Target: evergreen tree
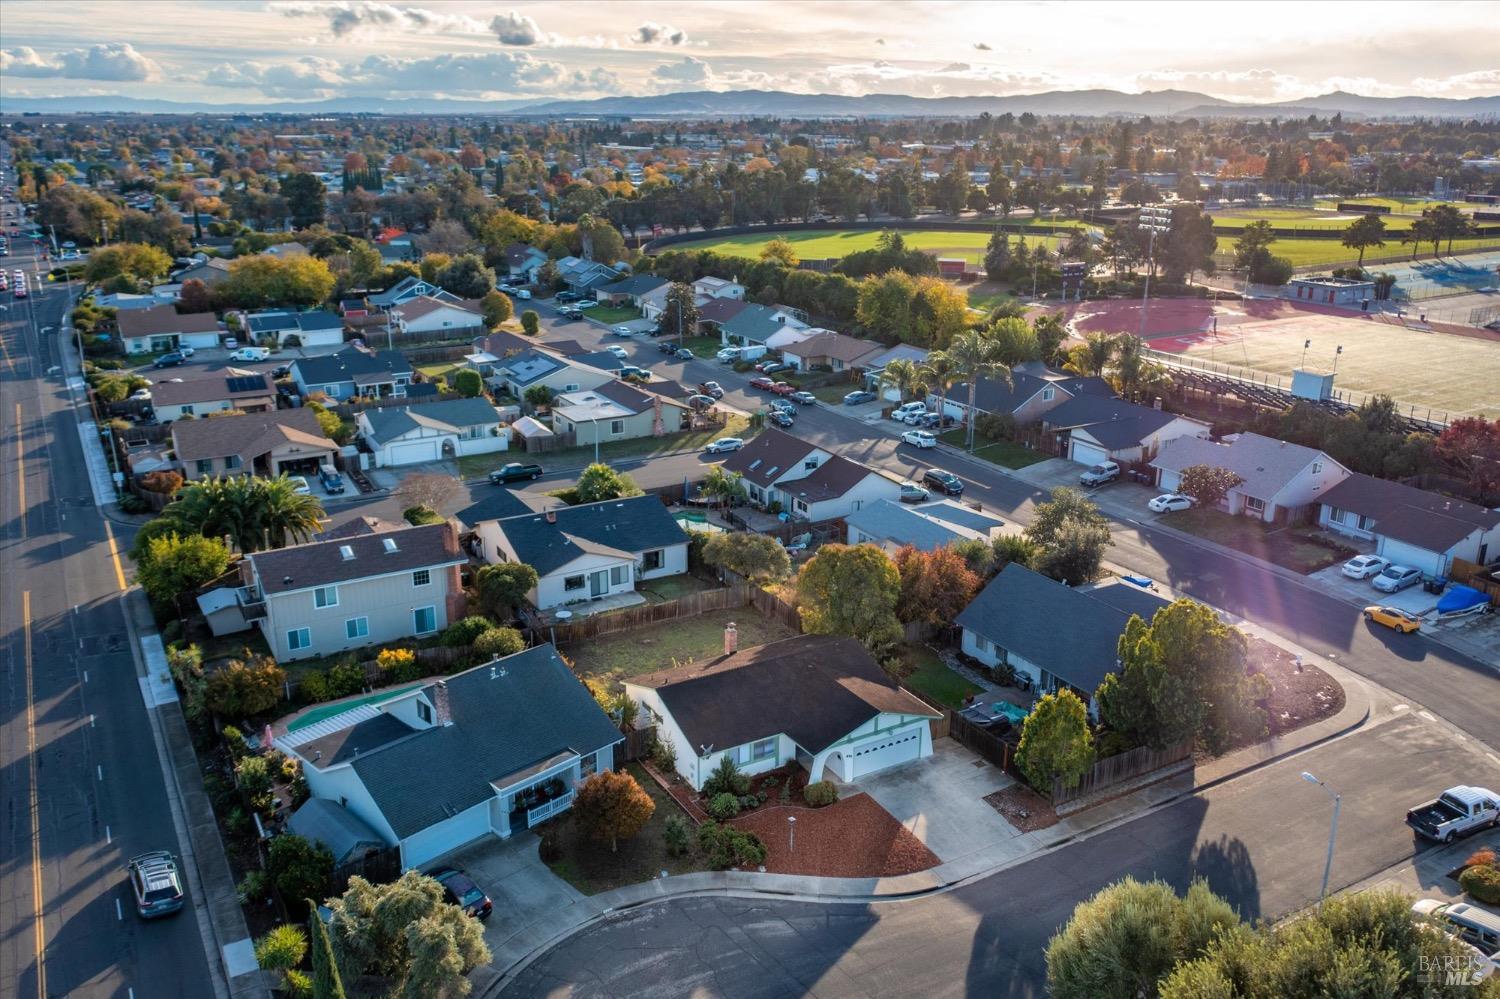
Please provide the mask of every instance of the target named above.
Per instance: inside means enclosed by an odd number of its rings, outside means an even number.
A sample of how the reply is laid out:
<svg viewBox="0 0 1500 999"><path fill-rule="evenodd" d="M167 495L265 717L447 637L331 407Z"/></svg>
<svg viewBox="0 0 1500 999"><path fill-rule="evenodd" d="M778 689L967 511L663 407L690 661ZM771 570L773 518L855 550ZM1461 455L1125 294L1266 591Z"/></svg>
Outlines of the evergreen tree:
<svg viewBox="0 0 1500 999"><path fill-rule="evenodd" d="M347 999L337 964L334 958L326 927L321 918L313 901L308 900L309 918L309 936L312 970L312 999Z"/></svg>

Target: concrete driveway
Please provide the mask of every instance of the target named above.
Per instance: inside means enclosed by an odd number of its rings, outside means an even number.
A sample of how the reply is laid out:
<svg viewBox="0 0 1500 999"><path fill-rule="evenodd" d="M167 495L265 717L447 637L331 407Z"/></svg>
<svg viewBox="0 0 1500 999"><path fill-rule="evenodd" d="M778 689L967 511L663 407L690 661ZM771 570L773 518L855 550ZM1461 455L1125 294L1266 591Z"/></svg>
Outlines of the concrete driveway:
<svg viewBox="0 0 1500 999"><path fill-rule="evenodd" d="M926 845L946 864L973 852L1014 844L1018 855L1029 848L1018 840L1021 834L982 798L1012 785L1013 779L949 737L935 740L933 756L857 781L851 790L864 790Z"/></svg>
<svg viewBox="0 0 1500 999"><path fill-rule="evenodd" d="M586 897L552 872L538 857L539 836L532 832L524 832L507 840L487 839L441 859L441 864L463 869L492 900L493 910L484 927L486 942L496 955L515 953L516 948L530 949L526 942L539 934L538 944L550 934L549 925L557 925L567 910L586 901Z"/></svg>
<svg viewBox="0 0 1500 999"><path fill-rule="evenodd" d="M1341 575L1341 563L1317 571L1307 577L1310 583L1321 586L1341 598L1364 605L1392 606L1417 616L1421 616L1435 610L1440 595L1427 593L1420 584L1413 586L1394 594L1385 593L1375 589L1370 580L1357 580Z"/></svg>

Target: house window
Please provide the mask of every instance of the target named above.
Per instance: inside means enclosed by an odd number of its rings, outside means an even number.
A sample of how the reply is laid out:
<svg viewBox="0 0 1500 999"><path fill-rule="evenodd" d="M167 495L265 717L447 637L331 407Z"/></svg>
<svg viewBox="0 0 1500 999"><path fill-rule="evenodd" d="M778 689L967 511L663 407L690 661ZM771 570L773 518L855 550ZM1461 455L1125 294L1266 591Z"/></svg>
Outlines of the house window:
<svg viewBox="0 0 1500 999"><path fill-rule="evenodd" d="M622 585L627 582L627 567L620 565L611 566L610 573L610 580L611 586L617 586Z"/></svg>
<svg viewBox="0 0 1500 999"><path fill-rule="evenodd" d="M297 651L311 647L310 629L304 627L287 631L287 646L290 651Z"/></svg>
<svg viewBox="0 0 1500 999"><path fill-rule="evenodd" d="M586 577L582 574L565 577L564 582L564 591L576 591L584 589L586 584Z"/></svg>
<svg viewBox="0 0 1500 999"><path fill-rule="evenodd" d="M230 455L225 460L225 468L231 470L241 468L242 462L241 457L237 455Z"/></svg>
<svg viewBox="0 0 1500 999"><path fill-rule="evenodd" d="M814 470L818 467L818 459L814 457L805 461L803 466L805 470L809 471Z"/></svg>
<svg viewBox="0 0 1500 999"><path fill-rule="evenodd" d="M180 408L180 413L185 416L194 415L194 409L192 405L182 405Z"/></svg>
<svg viewBox="0 0 1500 999"><path fill-rule="evenodd" d="M424 723L431 724L433 719L432 708L425 701L418 699L416 702L416 711L419 718Z"/></svg>
<svg viewBox="0 0 1500 999"><path fill-rule="evenodd" d="M430 570L424 569L413 571L412 578L412 586L419 587L430 585L431 581L431 575Z"/></svg>
<svg viewBox="0 0 1500 999"><path fill-rule="evenodd" d="M416 608L413 612L413 632L418 635L430 633L437 629L435 606Z"/></svg>
<svg viewBox="0 0 1500 999"><path fill-rule="evenodd" d="M809 508L807 502L801 499L796 499L794 502L794 509L800 513L807 513Z"/></svg>
<svg viewBox="0 0 1500 999"><path fill-rule="evenodd" d="M1330 507L1328 519L1330 523L1341 524L1345 523L1345 512L1342 508Z"/></svg>
<svg viewBox="0 0 1500 999"><path fill-rule="evenodd" d="M580 390L580 385L577 383L569 383L564 385L563 392L575 392Z"/></svg>
<svg viewBox="0 0 1500 999"><path fill-rule="evenodd" d="M660 570L664 564L664 554L662 550L653 550L642 553L642 572L648 572Z"/></svg>
<svg viewBox="0 0 1500 999"><path fill-rule="evenodd" d="M619 436L624 434L625 430L625 424L623 420L612 420L610 426L610 434L613 436Z"/></svg>
<svg viewBox="0 0 1500 999"><path fill-rule="evenodd" d="M195 467L198 475L210 475L214 470L214 464L212 459L200 459L196 461Z"/></svg>
<svg viewBox="0 0 1500 999"><path fill-rule="evenodd" d="M1255 497L1246 496L1245 501L1245 505L1246 509L1257 512L1263 512L1265 508L1265 504L1263 500Z"/></svg>
<svg viewBox="0 0 1500 999"><path fill-rule="evenodd" d="M346 620L346 638L352 640L364 638L368 636L368 621L367 617L359 617Z"/></svg>
<svg viewBox="0 0 1500 999"><path fill-rule="evenodd" d="M758 761L774 757L776 753L777 739L773 737L753 743L751 747L751 761Z"/></svg>
<svg viewBox="0 0 1500 999"><path fill-rule="evenodd" d="M1312 466L1312 470L1313 474L1320 474L1324 468L1320 461L1315 461Z"/></svg>
<svg viewBox="0 0 1500 999"><path fill-rule="evenodd" d="M593 775L597 772L597 754L592 754L582 757L580 763L580 775L581 779L585 779Z"/></svg>
<svg viewBox="0 0 1500 999"><path fill-rule="evenodd" d="M974 644L977 650L984 652L989 652L992 647L992 642L987 638L981 635L974 635Z"/></svg>
<svg viewBox="0 0 1500 999"><path fill-rule="evenodd" d="M316 588L314 594L315 608L323 608L334 607L338 605L338 590L336 585Z"/></svg>

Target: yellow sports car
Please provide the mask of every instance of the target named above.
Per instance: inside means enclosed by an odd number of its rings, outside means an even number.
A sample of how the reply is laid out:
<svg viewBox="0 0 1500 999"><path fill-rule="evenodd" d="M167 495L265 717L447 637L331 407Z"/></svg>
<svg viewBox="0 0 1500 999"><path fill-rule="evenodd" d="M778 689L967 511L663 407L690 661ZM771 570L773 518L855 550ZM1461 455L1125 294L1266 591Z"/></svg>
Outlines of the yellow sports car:
<svg viewBox="0 0 1500 999"><path fill-rule="evenodd" d="M1399 633L1411 633L1420 630L1420 621L1406 612L1395 607L1383 606L1367 606L1362 613L1366 621L1377 623L1393 629Z"/></svg>

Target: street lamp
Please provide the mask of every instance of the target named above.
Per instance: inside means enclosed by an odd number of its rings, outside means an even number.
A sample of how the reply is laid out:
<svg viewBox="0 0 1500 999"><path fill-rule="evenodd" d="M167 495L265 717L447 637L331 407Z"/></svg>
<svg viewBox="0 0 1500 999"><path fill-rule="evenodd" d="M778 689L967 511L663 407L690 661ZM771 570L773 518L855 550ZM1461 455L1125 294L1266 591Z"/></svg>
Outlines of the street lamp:
<svg viewBox="0 0 1500 999"><path fill-rule="evenodd" d="M1327 784L1311 773L1303 771L1300 776L1304 781L1320 786L1333 800L1333 809L1327 855L1318 904L1319 910L1327 892L1334 852L1341 802L1341 796L1333 791Z"/></svg>
<svg viewBox="0 0 1500 999"><path fill-rule="evenodd" d="M787 818L789 826L789 852L795 853L795 829L796 817L790 814Z"/></svg>
<svg viewBox="0 0 1500 999"><path fill-rule="evenodd" d="M1142 309L1138 335L1143 340L1145 336L1149 295L1150 278L1154 259L1154 242L1157 234L1169 232L1172 220L1172 209L1165 207L1148 207L1141 209L1138 226L1141 230L1149 232L1147 267L1143 289Z"/></svg>

